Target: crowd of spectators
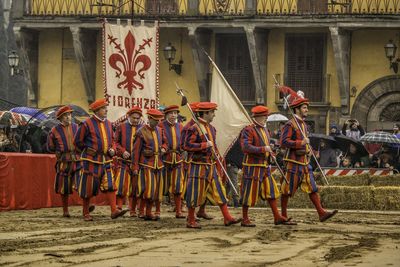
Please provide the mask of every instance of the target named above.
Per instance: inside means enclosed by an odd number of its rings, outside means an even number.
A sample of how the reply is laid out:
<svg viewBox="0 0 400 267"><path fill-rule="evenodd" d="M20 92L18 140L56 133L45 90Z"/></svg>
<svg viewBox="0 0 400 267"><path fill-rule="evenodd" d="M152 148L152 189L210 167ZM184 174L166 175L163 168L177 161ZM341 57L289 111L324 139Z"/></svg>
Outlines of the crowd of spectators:
<svg viewBox="0 0 400 267"><path fill-rule="evenodd" d="M321 139L318 148L314 148L315 155L321 167L342 168L390 168L396 172L400 172L400 145L392 144L384 144L362 143L368 153L368 155L362 156L355 145L350 144L348 151L344 152L336 148L332 148L329 143ZM334 137L341 135L343 135L353 139L359 141L362 136L365 135L365 131L358 121L354 119L351 119L344 121L341 132L336 124L330 124L329 136ZM283 158L286 152L286 151L279 147L279 142L274 142L273 146L275 150L279 164L283 167ZM395 137L400 139L400 124L394 124L393 129L393 134ZM279 140L281 130L284 124L280 124L278 129L272 132L273 137ZM312 166L316 169L316 163L311 161Z"/></svg>
<svg viewBox="0 0 400 267"><path fill-rule="evenodd" d="M48 131L34 125L29 125L28 127L22 126L6 126L0 125L0 152L10 152L33 153L47 153L46 147L46 143Z"/></svg>

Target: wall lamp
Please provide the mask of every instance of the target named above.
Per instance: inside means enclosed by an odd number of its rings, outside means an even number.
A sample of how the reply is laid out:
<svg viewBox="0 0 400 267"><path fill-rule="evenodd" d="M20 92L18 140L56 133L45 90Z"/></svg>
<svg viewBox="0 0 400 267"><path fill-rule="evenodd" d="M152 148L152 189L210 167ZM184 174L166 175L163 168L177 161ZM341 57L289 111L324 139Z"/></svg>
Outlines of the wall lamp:
<svg viewBox="0 0 400 267"><path fill-rule="evenodd" d="M386 56L389 60L390 64L390 69L393 69L394 73L398 74L398 70L400 59L400 58L394 59L396 57L396 53L397 47L393 42L393 40L389 40L389 41L384 47Z"/></svg>
<svg viewBox="0 0 400 267"><path fill-rule="evenodd" d="M350 90L350 97L355 97L357 93L357 89L354 85Z"/></svg>
<svg viewBox="0 0 400 267"><path fill-rule="evenodd" d="M19 64L19 56L16 51L11 51L8 56L8 63L10 68L11 74L10 72L11 76L13 76L17 74L22 74L22 70L18 68Z"/></svg>
<svg viewBox="0 0 400 267"><path fill-rule="evenodd" d="M164 53L164 57L169 63L169 69L170 71L173 70L177 73L175 74L181 75L182 70L182 66L183 62L182 57L179 61L178 64L172 64L172 61L174 61L176 53L176 48L169 42L167 46L165 47L163 51Z"/></svg>

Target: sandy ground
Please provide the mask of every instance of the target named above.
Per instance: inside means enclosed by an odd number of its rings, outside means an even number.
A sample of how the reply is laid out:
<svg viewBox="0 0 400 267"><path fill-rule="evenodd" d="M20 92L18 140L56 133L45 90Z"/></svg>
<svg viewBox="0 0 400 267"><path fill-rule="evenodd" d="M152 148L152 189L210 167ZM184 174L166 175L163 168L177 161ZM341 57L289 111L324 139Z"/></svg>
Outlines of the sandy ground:
<svg viewBox="0 0 400 267"><path fill-rule="evenodd" d="M228 227L223 226L222 217L218 209L214 208L207 209L216 219L201 222L203 229L195 230L185 228L185 219L177 220L164 206L161 222L147 222L127 216L111 221L109 207L97 207L93 214L94 222L84 222L80 216L81 207L71 207L72 218L67 219L61 218L61 209L44 209L29 211L0 212L0 266L152 266L377 266L400 266L400 212L376 212L342 211L331 220L325 223L319 223L315 210L289 210L289 215L299 223L297 226L276 226L272 224L272 216L269 209L251 209L250 214L258 226L254 228L244 228L237 225ZM232 209L233 215L240 216L240 209Z"/></svg>

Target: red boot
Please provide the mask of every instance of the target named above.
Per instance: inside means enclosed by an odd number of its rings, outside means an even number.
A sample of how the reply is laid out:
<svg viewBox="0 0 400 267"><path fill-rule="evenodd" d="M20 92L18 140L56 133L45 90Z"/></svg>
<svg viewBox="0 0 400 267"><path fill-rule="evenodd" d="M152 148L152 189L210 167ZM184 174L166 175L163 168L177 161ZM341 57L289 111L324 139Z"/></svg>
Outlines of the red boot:
<svg viewBox="0 0 400 267"><path fill-rule="evenodd" d="M250 221L249 217L248 216L248 208L250 207L243 205L242 210L243 218L241 224L242 227L255 227L256 225Z"/></svg>
<svg viewBox="0 0 400 267"><path fill-rule="evenodd" d="M181 218L185 218L187 217L183 215L181 209L182 205L181 204L181 195L179 194L175 194L177 195L174 195L176 210L176 218L181 219Z"/></svg>
<svg viewBox="0 0 400 267"><path fill-rule="evenodd" d="M320 222L323 222L334 216L338 211L339 210L334 210L331 212L329 212L322 208L322 207L318 193L317 193L313 192L315 193L310 193L309 196L310 199L314 205L318 213Z"/></svg>
<svg viewBox="0 0 400 267"><path fill-rule="evenodd" d="M133 196L129 198L129 203L130 213L130 217L135 217L137 216L136 212L137 202L137 197L135 196Z"/></svg>
<svg viewBox="0 0 400 267"><path fill-rule="evenodd" d="M124 215L128 210L121 210L117 209L116 202L116 197L115 192L106 192L107 197L110 204L111 212L111 218L114 219L115 219Z"/></svg>
<svg viewBox="0 0 400 267"><path fill-rule="evenodd" d="M155 221L159 220L152 214L153 201L149 199L145 199L147 200L141 200L146 202L146 214L144 218L144 220L149 221Z"/></svg>
<svg viewBox="0 0 400 267"><path fill-rule="evenodd" d="M224 204L220 206L220 209L223 215L224 219L224 224L225 226L229 226L235 224L236 224L242 221L242 219L236 219L231 216L228 209L227 204Z"/></svg>
<svg viewBox="0 0 400 267"><path fill-rule="evenodd" d="M279 214L278 208L277 207L277 203L276 199L268 199L269 204L273 213L274 219L274 224L277 225L283 224L286 225L297 225L297 223L289 220L285 217Z"/></svg>
<svg viewBox="0 0 400 267"><path fill-rule="evenodd" d="M83 201L83 213L84 221L93 221L93 219L90 215L89 208L90 198L84 198Z"/></svg>
<svg viewBox="0 0 400 267"><path fill-rule="evenodd" d="M187 228L201 229L200 228L202 227L196 222L195 217L195 208L193 207L194 208L190 207L192 208L188 208L188 213Z"/></svg>
<svg viewBox="0 0 400 267"><path fill-rule="evenodd" d="M145 209L147 200L146 200L142 198L140 198L139 201L139 211L138 218L144 219L145 217Z"/></svg>
<svg viewBox="0 0 400 267"><path fill-rule="evenodd" d="M281 213L283 217L288 218L287 213L287 208L289 200L289 196L287 195L282 195L281 198Z"/></svg>
<svg viewBox="0 0 400 267"><path fill-rule="evenodd" d="M124 198L120 196L116 196L116 205L118 209L122 210L124 201Z"/></svg>
<svg viewBox="0 0 400 267"><path fill-rule="evenodd" d="M155 204L156 208L154 216L158 221L160 219L161 207L161 201L157 200L155 200Z"/></svg>
<svg viewBox="0 0 400 267"><path fill-rule="evenodd" d="M206 204L204 203L205 204L201 205L199 210L196 215L197 215L198 218L202 218L207 220L211 220L214 218L210 216L205 212L205 208Z"/></svg>
<svg viewBox="0 0 400 267"><path fill-rule="evenodd" d="M61 194L62 203L63 207L63 217L69 218L70 216L68 209L68 201L69 195L67 194Z"/></svg>

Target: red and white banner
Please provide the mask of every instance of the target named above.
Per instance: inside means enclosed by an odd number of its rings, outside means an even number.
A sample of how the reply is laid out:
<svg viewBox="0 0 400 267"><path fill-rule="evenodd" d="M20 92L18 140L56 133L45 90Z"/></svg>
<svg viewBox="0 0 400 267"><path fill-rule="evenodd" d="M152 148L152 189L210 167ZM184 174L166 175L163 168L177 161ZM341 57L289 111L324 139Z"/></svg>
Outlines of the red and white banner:
<svg viewBox="0 0 400 267"><path fill-rule="evenodd" d="M322 168L325 174L325 175L340 176L354 175L365 174L369 174L373 176L376 175L393 175L393 170L387 169L367 168L352 169L338 168Z"/></svg>
<svg viewBox="0 0 400 267"><path fill-rule="evenodd" d="M342 168L322 168L325 174L325 175L336 176L346 176L353 175L368 174L372 176L390 175L394 174L393 170L386 168L358 168L354 169ZM274 166L271 166L271 171L273 172L278 169Z"/></svg>
<svg viewBox="0 0 400 267"><path fill-rule="evenodd" d="M151 27L146 26L118 25L112 24L105 22L103 32L103 60L105 95L109 98L108 120L116 121L125 115L126 111L133 106L139 106L145 109L154 108L158 108L158 94L159 90L158 75L158 23Z"/></svg>

